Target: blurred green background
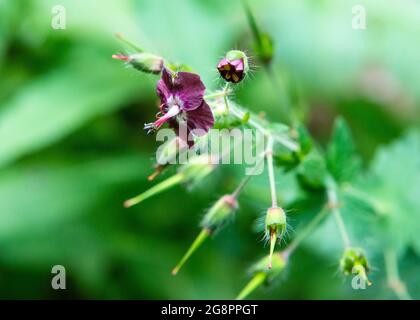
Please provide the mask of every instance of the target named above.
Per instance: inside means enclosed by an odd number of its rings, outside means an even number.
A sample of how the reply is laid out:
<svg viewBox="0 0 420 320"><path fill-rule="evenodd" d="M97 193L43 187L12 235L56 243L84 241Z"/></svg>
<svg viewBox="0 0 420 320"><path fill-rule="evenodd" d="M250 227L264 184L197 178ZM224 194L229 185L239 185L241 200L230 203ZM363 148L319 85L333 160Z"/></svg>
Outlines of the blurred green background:
<svg viewBox="0 0 420 320"><path fill-rule="evenodd" d="M174 299L233 298L248 280L246 271L251 263L266 253L260 235L254 231L254 222L270 204L266 176L255 178L240 200L241 208L234 222L201 248L176 278L169 273L198 231L197 225L209 203L234 187L242 171L231 167L223 168L206 180L204 187L191 192L179 187L128 210L122 207L122 201L148 188L147 176L151 173L157 143L142 131L142 125L154 117L156 100L155 87L158 77L141 74L110 58L113 53L124 52L124 46L114 38L114 33L119 32L148 50L173 60L189 64L200 74L209 90L221 87L215 66L226 51L233 48L246 49L252 58L249 29L239 1L205 0L59 0L0 0L0 298L107 298ZM275 42L274 65L293 101L305 110L305 120L312 134L323 144L329 137L334 116L341 114L349 123L366 168L373 160L378 148L400 138L409 127L418 127L420 118L420 5L418 1L332 1L259 0L250 2L261 27L271 34ZM330 241L313 236L296 253L286 271L275 285L256 291L253 298L286 299L395 298L386 285L382 258L372 257L374 286L366 290L352 290L348 281L337 273L339 253L329 248ZM238 86L236 102L256 112L264 112L271 121L281 121L277 94L259 62L254 58L252 76ZM419 258L412 249L401 253L401 275L415 298L420 291ZM68 290L51 290L51 267L57 264L66 266ZM367 7L367 30L351 29L352 6L361 3ZM66 7L66 30L51 29L52 7L57 4ZM279 189L285 206L296 188L292 177L279 175ZM291 210L292 227L302 212ZM402 166L401 159L385 158Z"/></svg>

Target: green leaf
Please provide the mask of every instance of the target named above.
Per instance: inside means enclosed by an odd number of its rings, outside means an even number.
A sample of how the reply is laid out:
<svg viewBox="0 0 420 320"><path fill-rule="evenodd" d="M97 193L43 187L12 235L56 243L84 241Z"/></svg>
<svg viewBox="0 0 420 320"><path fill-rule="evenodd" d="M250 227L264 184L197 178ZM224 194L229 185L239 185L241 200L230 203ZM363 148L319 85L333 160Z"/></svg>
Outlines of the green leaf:
<svg viewBox="0 0 420 320"><path fill-rule="evenodd" d="M359 158L356 154L355 146L349 129L344 119L338 118L335 123L332 138L327 148L326 159L328 170L338 183L351 181L359 171L361 162Z"/></svg>
<svg viewBox="0 0 420 320"><path fill-rule="evenodd" d="M298 180L300 184L304 189L313 190L319 190L324 188L325 180L327 175L327 171L325 161L321 153L317 149L313 149L304 159L298 168L297 175Z"/></svg>
<svg viewBox="0 0 420 320"><path fill-rule="evenodd" d="M418 234L420 227L420 132L414 129L396 142L379 150L372 162L370 169L367 175L358 180L354 187L353 195L363 198L369 204L376 214L376 219L370 222L371 236L375 236L381 246L389 245L402 251L412 244L420 255L420 238Z"/></svg>
<svg viewBox="0 0 420 320"><path fill-rule="evenodd" d="M313 145L313 142L311 137L306 128L302 123L298 123L295 127L294 130L296 133L298 142L300 147L299 156L302 157L306 156L311 150Z"/></svg>
<svg viewBox="0 0 420 320"><path fill-rule="evenodd" d="M298 166L301 162L311 150L313 145L312 140L309 134L303 124L299 123L291 129L290 128L282 124L274 126L268 126L274 130L276 130L274 134L282 134L284 135L288 134L292 137L298 142L299 146L299 151L292 151L284 146L277 143L274 147L273 154L276 166L284 167L286 171L293 169Z"/></svg>

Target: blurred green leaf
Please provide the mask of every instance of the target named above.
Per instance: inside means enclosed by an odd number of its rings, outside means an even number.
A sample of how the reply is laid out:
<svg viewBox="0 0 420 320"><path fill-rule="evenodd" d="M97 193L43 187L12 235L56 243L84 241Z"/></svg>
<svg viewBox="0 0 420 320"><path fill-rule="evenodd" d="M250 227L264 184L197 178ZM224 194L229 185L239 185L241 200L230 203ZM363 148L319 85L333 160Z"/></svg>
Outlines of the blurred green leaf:
<svg viewBox="0 0 420 320"><path fill-rule="evenodd" d="M338 118L335 122L331 140L327 148L326 157L328 171L339 183L351 181L355 176L360 168L361 163L359 157L357 156L353 140L350 131L343 118Z"/></svg>
<svg viewBox="0 0 420 320"><path fill-rule="evenodd" d="M418 178L420 174L420 132L413 130L395 142L380 149L373 160L369 170L357 179L352 186L345 186L339 195L341 204L340 208L350 239L351 244L365 249L369 257L382 260L384 248L390 246L396 248L402 256L411 245L419 255L419 243L418 230L420 230L420 182ZM340 237L334 218L330 215L304 243L314 250L332 259L338 263L338 259L343 249L342 243L336 240ZM380 276L377 271L373 270L373 275Z"/></svg>
<svg viewBox="0 0 420 320"><path fill-rule="evenodd" d="M392 246L403 252L411 244L420 254L420 239L417 234L420 229L420 134L416 129L405 134L400 140L380 149L374 158L370 167L370 171L355 184L356 195L365 200L376 213L376 219L371 221L369 226L372 230L367 234L379 241L380 246ZM357 190L363 191L361 196Z"/></svg>
<svg viewBox="0 0 420 320"><path fill-rule="evenodd" d="M304 159L300 165L297 170L297 174L298 180L301 185L304 189L313 190L318 190L324 188L325 179L327 175L327 170L326 166L325 161L320 151L314 148Z"/></svg>
<svg viewBox="0 0 420 320"><path fill-rule="evenodd" d="M47 231L55 226L86 214L101 200L118 187L126 183L147 175L147 168L142 165L144 158L133 156L123 156L89 161L80 158L80 163L69 165L56 163L21 166L14 167L0 174L0 197L8 200L0 202L0 242L42 231ZM120 199L121 212L123 211L122 203L124 199Z"/></svg>
<svg viewBox="0 0 420 320"><path fill-rule="evenodd" d="M123 69L119 64L107 57L97 57L94 53L75 51L71 57L70 63L34 80L25 87L20 89L13 97L2 106L0 113L0 135L2 139L0 146L0 167L24 155L37 150L57 141L96 116L112 112L124 105L124 102L130 101L136 93L147 87L148 81L131 79L127 75L128 71ZM85 56L83 60L78 60L77 55ZM95 70L89 73L88 70Z"/></svg>

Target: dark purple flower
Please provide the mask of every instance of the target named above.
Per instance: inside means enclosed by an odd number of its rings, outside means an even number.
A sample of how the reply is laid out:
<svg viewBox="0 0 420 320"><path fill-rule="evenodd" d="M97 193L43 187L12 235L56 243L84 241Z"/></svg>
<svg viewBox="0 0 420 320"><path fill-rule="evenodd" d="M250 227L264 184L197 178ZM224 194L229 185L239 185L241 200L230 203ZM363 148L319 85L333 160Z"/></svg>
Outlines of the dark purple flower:
<svg viewBox="0 0 420 320"><path fill-rule="evenodd" d="M245 67L243 58L232 60L228 60L227 58L223 58L219 63L217 67L218 70L220 74L226 81L236 83L240 82L244 77L245 73Z"/></svg>
<svg viewBox="0 0 420 320"><path fill-rule="evenodd" d="M218 63L217 68L220 74L223 79L229 82L235 83L239 83L245 76L249 70L248 58L244 52L239 50L231 50L226 53L224 58Z"/></svg>
<svg viewBox="0 0 420 320"><path fill-rule="evenodd" d="M178 135L180 134L180 129L185 127L187 135L192 129L196 135L203 135L207 133L209 129L213 126L214 120L212 112L210 108L203 98L205 90L205 87L198 75L190 72L180 72L173 74L164 67L162 74L162 78L158 81L157 88L157 93L161 100L160 112L158 114L158 120L152 123L145 124L144 128L149 133L153 133L161 127L165 122L169 123L170 127L174 128ZM182 138L187 141L187 136Z"/></svg>

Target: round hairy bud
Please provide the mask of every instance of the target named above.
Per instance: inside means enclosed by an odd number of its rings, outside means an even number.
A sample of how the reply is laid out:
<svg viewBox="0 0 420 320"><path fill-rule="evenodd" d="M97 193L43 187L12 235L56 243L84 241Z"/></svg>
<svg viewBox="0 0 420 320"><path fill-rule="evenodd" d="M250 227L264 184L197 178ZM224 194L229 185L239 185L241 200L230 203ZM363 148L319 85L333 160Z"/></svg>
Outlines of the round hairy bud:
<svg viewBox="0 0 420 320"><path fill-rule="evenodd" d="M209 155L203 154L190 159L188 163L180 167L180 172L184 177L184 181L189 183L194 184L198 183L208 175L215 169L216 165L215 159Z"/></svg>
<svg viewBox="0 0 420 320"><path fill-rule="evenodd" d="M367 275L370 269L367 259L363 250L359 248L350 247L345 250L343 255L340 261L340 268L341 272L345 275L357 274L364 280L365 280L368 285L371 285L371 283L368 279Z"/></svg>
<svg viewBox="0 0 420 320"><path fill-rule="evenodd" d="M272 207L267 210L265 221L265 230L269 235L271 230L275 229L277 233L279 237L283 235L286 229L286 215L283 209L279 207Z"/></svg>
<svg viewBox="0 0 420 320"><path fill-rule="evenodd" d="M265 233L266 239L269 239L270 243L270 251L268 263L268 268L271 269L272 267L272 259L276 242L277 242L277 239L281 238L284 234L286 230L286 215L283 209L278 207L272 207L267 210L265 221Z"/></svg>

